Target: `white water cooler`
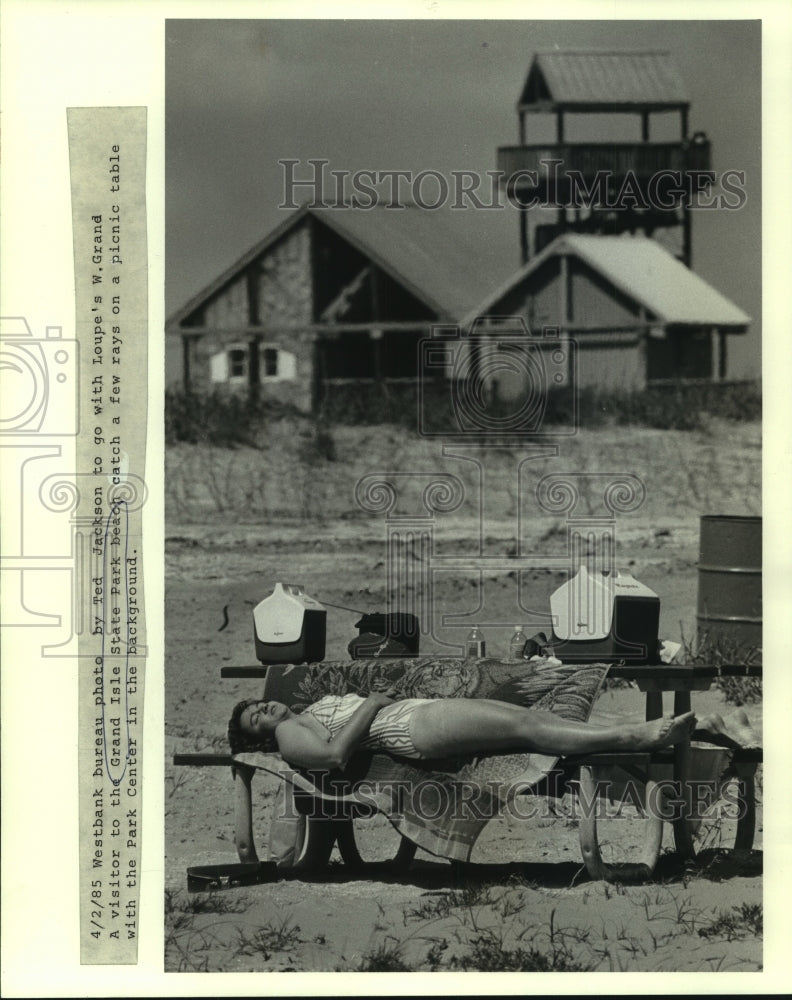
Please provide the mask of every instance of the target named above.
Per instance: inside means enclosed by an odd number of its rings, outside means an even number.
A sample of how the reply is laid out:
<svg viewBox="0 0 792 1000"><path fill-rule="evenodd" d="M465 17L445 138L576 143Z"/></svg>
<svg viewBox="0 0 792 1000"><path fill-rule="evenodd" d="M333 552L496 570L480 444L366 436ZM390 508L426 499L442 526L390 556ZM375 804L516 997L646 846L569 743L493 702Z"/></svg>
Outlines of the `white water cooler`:
<svg viewBox="0 0 792 1000"><path fill-rule="evenodd" d="M324 659L326 638L326 609L317 601L308 595L302 586L277 582L272 593L258 604L253 610L255 647L257 659L264 664L285 663L305 663L318 662Z"/></svg>
<svg viewBox="0 0 792 1000"><path fill-rule="evenodd" d="M551 595L550 602L554 633L548 643L557 657L566 662L620 662L643 665L659 662L659 597L649 588L624 571L608 574L599 572L591 573L583 566L580 571Z"/></svg>

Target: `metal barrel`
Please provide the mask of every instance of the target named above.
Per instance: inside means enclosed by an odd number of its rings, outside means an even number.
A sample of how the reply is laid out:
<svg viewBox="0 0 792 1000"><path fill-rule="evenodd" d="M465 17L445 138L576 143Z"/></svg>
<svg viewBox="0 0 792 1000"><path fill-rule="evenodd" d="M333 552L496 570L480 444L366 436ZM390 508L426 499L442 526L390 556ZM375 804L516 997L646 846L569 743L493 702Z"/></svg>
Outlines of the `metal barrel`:
<svg viewBox="0 0 792 1000"><path fill-rule="evenodd" d="M762 642L762 518L757 516L708 515L700 518L700 535L697 618L699 642L716 643L721 639L744 649L760 649Z"/></svg>

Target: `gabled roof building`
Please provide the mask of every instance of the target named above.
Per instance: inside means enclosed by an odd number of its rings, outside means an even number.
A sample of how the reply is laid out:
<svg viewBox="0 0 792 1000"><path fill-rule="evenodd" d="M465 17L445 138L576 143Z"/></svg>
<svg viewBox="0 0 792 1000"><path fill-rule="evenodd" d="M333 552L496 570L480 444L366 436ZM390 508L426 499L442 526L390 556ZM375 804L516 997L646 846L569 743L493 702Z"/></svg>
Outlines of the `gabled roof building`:
<svg viewBox="0 0 792 1000"><path fill-rule="evenodd" d="M511 270L502 243L486 241L445 220L442 213L408 206L396 210L377 205L372 209L302 207L171 317L167 325L167 382L199 390L223 385L234 389L263 390L309 409L323 384L360 379L414 379L417 375L418 344L434 323L457 324Z"/></svg>
<svg viewBox="0 0 792 1000"><path fill-rule="evenodd" d="M576 342L574 384L609 389L640 389L652 382L683 379L724 379L727 371L727 335L745 333L751 320L744 312L653 240L640 236L598 236L569 233L558 238L485 299L462 321L465 325L485 317L494 336L500 327L513 325L512 317L521 317L531 332L551 327Z"/></svg>
<svg viewBox="0 0 792 1000"><path fill-rule="evenodd" d="M346 209L301 209L171 318L168 325L169 382L196 389L224 388L260 391L310 410L327 387L362 382L391 382L443 375L435 368L429 373L421 368L420 345L438 324L458 327L462 335L482 317L492 329L519 318L532 333L549 327L576 341L576 384L639 389L650 382L680 378L717 379L727 375L726 336L746 332L751 319L739 308L654 241L643 236L563 235L505 280L496 254L484 251L472 232L467 243L444 227L438 213L411 207L402 211Z"/></svg>
<svg viewBox="0 0 792 1000"><path fill-rule="evenodd" d="M553 371L560 384L636 389L668 379L723 379L728 375L727 336L746 332L750 317L690 269L690 198L708 179L710 148L705 136L687 137L688 99L669 53L586 50L535 54L517 101L520 145L498 149L498 165L505 176L520 178L512 193L559 203L554 223L529 227L530 210L507 209L520 220L520 254L512 240L493 235L483 212L380 206L369 208L303 206L170 318L167 329L167 382L198 390L217 388L267 395L318 411L330 392L368 385L381 389L392 383L472 377L493 393L520 394L520 385L489 385L472 340L464 350L451 350L451 342L475 328L495 355L489 372L518 371L514 354L538 349L530 335L548 329L573 342L574 371ZM640 119L640 139L589 142L567 137L568 116L594 113ZM671 141L652 141L649 117L666 112L679 115L679 137ZM528 123L544 112L555 118L555 142L528 143ZM635 194L662 202L644 207L613 205L608 200L628 178ZM674 231L683 233L681 253L676 257L650 236ZM443 349L428 357L425 342L441 324L446 328ZM581 188L593 194L586 206L565 202ZM676 177L669 190L653 190L654 179ZM498 333L512 357L498 360Z"/></svg>

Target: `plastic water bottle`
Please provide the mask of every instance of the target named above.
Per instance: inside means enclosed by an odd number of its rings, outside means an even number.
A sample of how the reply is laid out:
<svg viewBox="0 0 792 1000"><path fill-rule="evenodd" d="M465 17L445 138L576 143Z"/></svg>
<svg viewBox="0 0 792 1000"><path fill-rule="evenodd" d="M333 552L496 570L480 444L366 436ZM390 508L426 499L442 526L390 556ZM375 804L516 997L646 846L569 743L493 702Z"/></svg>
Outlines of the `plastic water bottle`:
<svg viewBox="0 0 792 1000"><path fill-rule="evenodd" d="M522 626L519 625L514 627L514 632L510 640L509 649L509 661L518 661L523 659L523 652L528 639L525 634Z"/></svg>
<svg viewBox="0 0 792 1000"><path fill-rule="evenodd" d="M474 626L467 638L466 643L466 657L476 659L485 657L485 641L484 636L478 626Z"/></svg>

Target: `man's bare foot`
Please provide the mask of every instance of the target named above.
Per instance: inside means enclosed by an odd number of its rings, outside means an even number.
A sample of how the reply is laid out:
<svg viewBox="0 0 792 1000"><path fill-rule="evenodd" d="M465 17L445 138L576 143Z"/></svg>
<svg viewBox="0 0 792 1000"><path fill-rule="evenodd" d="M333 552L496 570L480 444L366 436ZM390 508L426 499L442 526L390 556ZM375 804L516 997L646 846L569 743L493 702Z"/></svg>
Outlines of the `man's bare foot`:
<svg viewBox="0 0 792 1000"><path fill-rule="evenodd" d="M692 735L692 739L731 749L750 748L760 747L761 743L752 728L745 712L738 709L726 719L716 713L703 716L698 720L698 724Z"/></svg>
<svg viewBox="0 0 792 1000"><path fill-rule="evenodd" d="M690 736L696 724L696 716L692 711L675 717L667 716L636 726L631 738L634 743L632 749L643 752L655 750L675 744Z"/></svg>

